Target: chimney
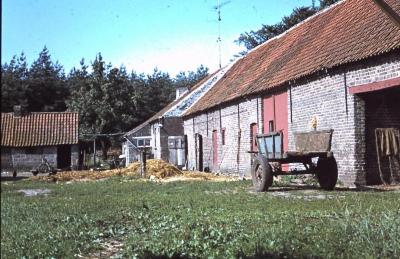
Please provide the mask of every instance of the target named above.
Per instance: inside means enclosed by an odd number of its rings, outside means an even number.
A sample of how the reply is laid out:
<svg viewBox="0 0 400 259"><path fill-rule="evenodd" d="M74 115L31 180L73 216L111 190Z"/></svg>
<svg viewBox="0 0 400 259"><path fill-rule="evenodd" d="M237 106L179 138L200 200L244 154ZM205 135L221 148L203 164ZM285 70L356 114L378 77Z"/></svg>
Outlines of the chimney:
<svg viewBox="0 0 400 259"><path fill-rule="evenodd" d="M175 100L182 96L184 94L188 91L188 88L185 86L181 87L177 87L176 90L176 96Z"/></svg>
<svg viewBox="0 0 400 259"><path fill-rule="evenodd" d="M22 106L20 105L14 105L13 107L14 117L21 117L23 115Z"/></svg>

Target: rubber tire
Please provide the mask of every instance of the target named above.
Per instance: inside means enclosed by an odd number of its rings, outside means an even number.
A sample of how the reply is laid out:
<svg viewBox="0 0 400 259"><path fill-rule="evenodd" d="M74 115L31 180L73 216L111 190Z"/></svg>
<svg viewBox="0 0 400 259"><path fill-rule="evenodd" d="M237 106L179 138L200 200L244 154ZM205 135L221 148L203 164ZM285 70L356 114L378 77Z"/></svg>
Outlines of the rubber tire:
<svg viewBox="0 0 400 259"><path fill-rule="evenodd" d="M272 169L268 162L267 158L261 155L258 155L254 161L251 172L252 176L253 185L256 191L258 192L262 192L267 191L268 188L272 185L273 181Z"/></svg>
<svg viewBox="0 0 400 259"><path fill-rule="evenodd" d="M336 161L334 157L329 157L331 158L319 158L317 164L316 173L317 179L319 183L321 188L325 190L333 190L337 182L338 178L338 170Z"/></svg>

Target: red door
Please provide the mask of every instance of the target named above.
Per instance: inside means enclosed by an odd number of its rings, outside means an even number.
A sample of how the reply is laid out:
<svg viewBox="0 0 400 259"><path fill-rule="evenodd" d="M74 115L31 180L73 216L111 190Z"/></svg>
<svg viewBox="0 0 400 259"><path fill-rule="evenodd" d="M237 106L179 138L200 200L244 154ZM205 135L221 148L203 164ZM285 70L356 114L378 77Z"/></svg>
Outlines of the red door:
<svg viewBox="0 0 400 259"><path fill-rule="evenodd" d="M258 130L257 125L258 124L254 123L250 125L251 129L251 151L258 151L258 148L256 142L257 144L256 139L257 132Z"/></svg>
<svg viewBox="0 0 400 259"><path fill-rule="evenodd" d="M264 125L264 133L283 131L283 147L284 151L288 151L288 108L287 91L265 97L263 101L264 109L263 107Z"/></svg>
<svg viewBox="0 0 400 259"><path fill-rule="evenodd" d="M218 137L217 132L215 129L213 132L213 167L216 168L218 164Z"/></svg>

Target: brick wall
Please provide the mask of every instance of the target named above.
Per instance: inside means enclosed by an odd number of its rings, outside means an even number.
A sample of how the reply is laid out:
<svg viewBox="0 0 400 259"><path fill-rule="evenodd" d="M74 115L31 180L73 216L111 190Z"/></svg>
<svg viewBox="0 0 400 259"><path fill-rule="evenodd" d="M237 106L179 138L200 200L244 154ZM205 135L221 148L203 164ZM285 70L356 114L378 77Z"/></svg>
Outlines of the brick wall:
<svg viewBox="0 0 400 259"><path fill-rule="evenodd" d="M46 158L47 161L55 168L57 168L57 146L50 146L46 147L40 147L18 148L2 148L2 156L1 154L2 161L1 165L2 171L15 169L19 171L29 171L35 169L42 161L42 157ZM79 145L71 145L71 169L78 169L79 163Z"/></svg>
<svg viewBox="0 0 400 259"><path fill-rule="evenodd" d="M261 131L261 98L250 98L250 99L227 106L217 110L210 111L204 114L190 118L186 118L184 122L184 131L188 138L188 165L189 169L196 169L195 139L195 133L201 134L203 138L203 150L204 168L209 168L211 171L218 172L244 175L249 176L251 167L250 156L247 152L251 147L251 142L250 135L252 123L257 123L260 133ZM218 164L213 164L213 153L212 134L215 129L217 131L218 143ZM222 143L222 129L224 129L225 135L225 144Z"/></svg>
<svg viewBox="0 0 400 259"><path fill-rule="evenodd" d="M55 168L57 168L57 146L51 146L49 147L45 147L23 148L12 148L11 151L13 167L17 170L21 171L25 170L29 171L37 167L41 162L44 156L50 164Z"/></svg>
<svg viewBox="0 0 400 259"><path fill-rule="evenodd" d="M331 71L330 74L304 84L298 84L291 88L292 104L291 110L289 104L289 149L294 149L294 143L293 132L310 130L310 120L315 116L318 122L318 129L334 129L332 144L332 150L337 161L339 173L339 180L348 185L366 183L366 137L365 100L357 95L352 95L348 94L348 87L384 80L400 76L400 58L394 54L384 57L348 67L344 70Z"/></svg>
<svg viewBox="0 0 400 259"><path fill-rule="evenodd" d="M332 150L337 160L339 172L339 180L348 185L366 183L366 137L365 100L357 95L351 95L347 92L349 87L388 79L400 76L400 59L398 53L383 56L346 67L346 69L337 69L302 82L294 82L288 95L288 124L289 150L294 150L294 143L293 132L310 130L310 122L313 117L317 118L317 129L334 129L332 144ZM250 150L250 124L258 121L258 130L262 132L261 98L250 98L227 106L190 117L186 117L184 121L184 130L188 140L188 167L193 170L196 166L195 141L195 132L203 135L203 145L204 167L208 167L213 171L249 175L250 163L250 156L246 151ZM218 149L219 165L212 165L212 131L217 129L218 137ZM225 128L225 146L221 142L221 128Z"/></svg>

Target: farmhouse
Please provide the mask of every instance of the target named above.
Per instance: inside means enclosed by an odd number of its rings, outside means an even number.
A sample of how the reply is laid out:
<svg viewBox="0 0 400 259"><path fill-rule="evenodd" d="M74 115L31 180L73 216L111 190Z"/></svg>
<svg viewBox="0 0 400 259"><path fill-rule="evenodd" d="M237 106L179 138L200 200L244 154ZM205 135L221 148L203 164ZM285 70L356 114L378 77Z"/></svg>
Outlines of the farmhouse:
<svg viewBox="0 0 400 259"><path fill-rule="evenodd" d="M184 113L184 129L188 142L188 165L190 169L204 170L209 169L215 172L226 172L244 175L250 175L251 161L248 151L257 151L255 140L256 133L283 132L283 151L294 150L294 133L314 130L333 130L331 148L338 166L339 180L347 185L360 184L373 184L381 182L375 132L376 128L393 128L397 135L400 125L400 29L393 20L370 0L344 0L320 12L282 34L262 44L237 61L216 84L195 104ZM400 181L399 154L398 149L388 154L391 162L390 167L393 180ZM395 12L400 15L400 2L396 0L384 0ZM398 134L393 145L398 145Z"/></svg>
<svg viewBox="0 0 400 259"><path fill-rule="evenodd" d="M127 164L138 159L138 151L140 147L133 140L146 139L145 145L150 147L152 156L157 159L163 159L181 167L186 165L185 153L187 153L185 145L185 139L183 125L182 114L190 108L220 80L230 68L230 64L226 67L221 69L199 82L189 90L179 89L176 90L177 95L176 99L142 124L125 134L124 137L126 140L123 144L123 149L125 153Z"/></svg>
<svg viewBox="0 0 400 259"><path fill-rule="evenodd" d="M29 171L38 167L44 158L55 168L64 169L77 167L79 163L78 128L78 113L72 112L36 112L24 114L20 106L14 106L14 113L1 113L1 171Z"/></svg>

